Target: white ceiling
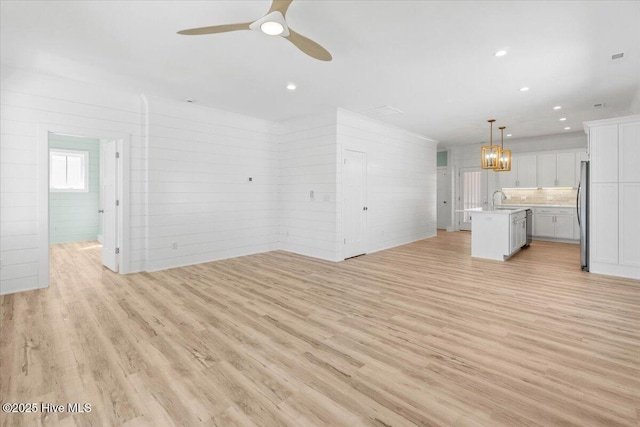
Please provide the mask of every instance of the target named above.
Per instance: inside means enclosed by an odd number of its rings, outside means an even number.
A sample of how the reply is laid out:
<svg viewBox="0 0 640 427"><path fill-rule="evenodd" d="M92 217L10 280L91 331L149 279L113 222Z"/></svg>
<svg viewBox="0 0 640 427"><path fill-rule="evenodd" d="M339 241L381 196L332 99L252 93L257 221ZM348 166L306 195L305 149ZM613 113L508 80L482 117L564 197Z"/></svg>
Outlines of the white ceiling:
<svg viewBox="0 0 640 427"><path fill-rule="evenodd" d="M630 104L640 91L640 2L596 1L463 2L453 1L293 1L286 16L289 27L316 41L332 53L333 62L322 62L306 56L285 39L248 31L200 36L180 36L175 32L187 28L250 21L260 18L269 8L271 0L251 1L1 1L0 51L2 63L67 76L84 81L112 84L131 91L180 99L193 98L200 104L275 121L341 107L361 113L387 104L405 113L381 119L439 141L445 146L485 141L489 130L485 119L494 118L516 138L562 133L565 126L581 132L583 121L629 114ZM284 89L291 80L299 86L294 93ZM499 59L492 54L504 48L509 54ZM610 56L624 51L624 59L616 62ZM603 110L592 107L601 101L607 105ZM527 93L518 91L523 86L531 87ZM551 109L560 104L563 110Z"/></svg>

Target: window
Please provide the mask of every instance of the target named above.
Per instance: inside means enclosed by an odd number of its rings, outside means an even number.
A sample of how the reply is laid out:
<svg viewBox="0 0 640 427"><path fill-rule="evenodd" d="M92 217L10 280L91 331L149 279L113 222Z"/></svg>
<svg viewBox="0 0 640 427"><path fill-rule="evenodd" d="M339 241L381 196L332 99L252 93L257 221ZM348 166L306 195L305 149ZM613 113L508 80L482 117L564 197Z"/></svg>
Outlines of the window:
<svg viewBox="0 0 640 427"><path fill-rule="evenodd" d="M82 151L55 149L50 149L50 191L57 192L88 192L88 151Z"/></svg>

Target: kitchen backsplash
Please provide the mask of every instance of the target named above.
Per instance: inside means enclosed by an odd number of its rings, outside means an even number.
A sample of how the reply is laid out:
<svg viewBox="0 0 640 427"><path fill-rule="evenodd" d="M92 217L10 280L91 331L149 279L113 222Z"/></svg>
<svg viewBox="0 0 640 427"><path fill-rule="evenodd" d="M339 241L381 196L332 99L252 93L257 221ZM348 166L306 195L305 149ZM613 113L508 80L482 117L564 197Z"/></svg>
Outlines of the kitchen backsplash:
<svg viewBox="0 0 640 427"><path fill-rule="evenodd" d="M503 190L508 199L502 201L502 204L525 205L548 205L575 206L577 193L577 189L573 188L569 189L561 188L556 189L507 189ZM500 196L495 195L495 202L499 203Z"/></svg>

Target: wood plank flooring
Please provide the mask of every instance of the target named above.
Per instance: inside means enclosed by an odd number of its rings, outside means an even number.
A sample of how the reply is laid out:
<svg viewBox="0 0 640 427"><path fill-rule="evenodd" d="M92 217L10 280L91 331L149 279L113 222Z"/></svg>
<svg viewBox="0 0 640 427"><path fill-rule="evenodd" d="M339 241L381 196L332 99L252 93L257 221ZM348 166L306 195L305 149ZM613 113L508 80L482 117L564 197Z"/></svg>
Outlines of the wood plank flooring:
<svg viewBox="0 0 640 427"><path fill-rule="evenodd" d="M470 233L438 233L438 237L338 263L325 262L284 252L274 252L152 273L118 276L100 267L100 247L93 243L53 245L50 288L0 297L0 402L90 403L91 413L0 413L1 425L252 426L318 426L638 426L640 414L640 282L580 272L577 245L537 242L505 263L470 258Z"/></svg>

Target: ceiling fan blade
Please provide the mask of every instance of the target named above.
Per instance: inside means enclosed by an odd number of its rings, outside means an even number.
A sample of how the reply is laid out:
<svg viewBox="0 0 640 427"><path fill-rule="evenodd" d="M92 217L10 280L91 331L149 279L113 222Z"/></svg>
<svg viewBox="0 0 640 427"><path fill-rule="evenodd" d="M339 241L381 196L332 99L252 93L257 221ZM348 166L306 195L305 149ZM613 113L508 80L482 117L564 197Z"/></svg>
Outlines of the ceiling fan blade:
<svg viewBox="0 0 640 427"><path fill-rule="evenodd" d="M272 0L272 3L270 8L268 12L266 13L268 14L274 11L279 11L284 17L290 5L293 0Z"/></svg>
<svg viewBox="0 0 640 427"><path fill-rule="evenodd" d="M325 49L317 43L312 40L301 35L295 32L290 28L289 29L290 35L285 37L303 52L312 57L319 60L326 61L331 61L332 57L330 53Z"/></svg>
<svg viewBox="0 0 640 427"><path fill-rule="evenodd" d="M252 23L242 23L221 25L206 27L197 28L178 31L178 34L185 35L201 35L219 33L241 30L250 30L249 25Z"/></svg>

